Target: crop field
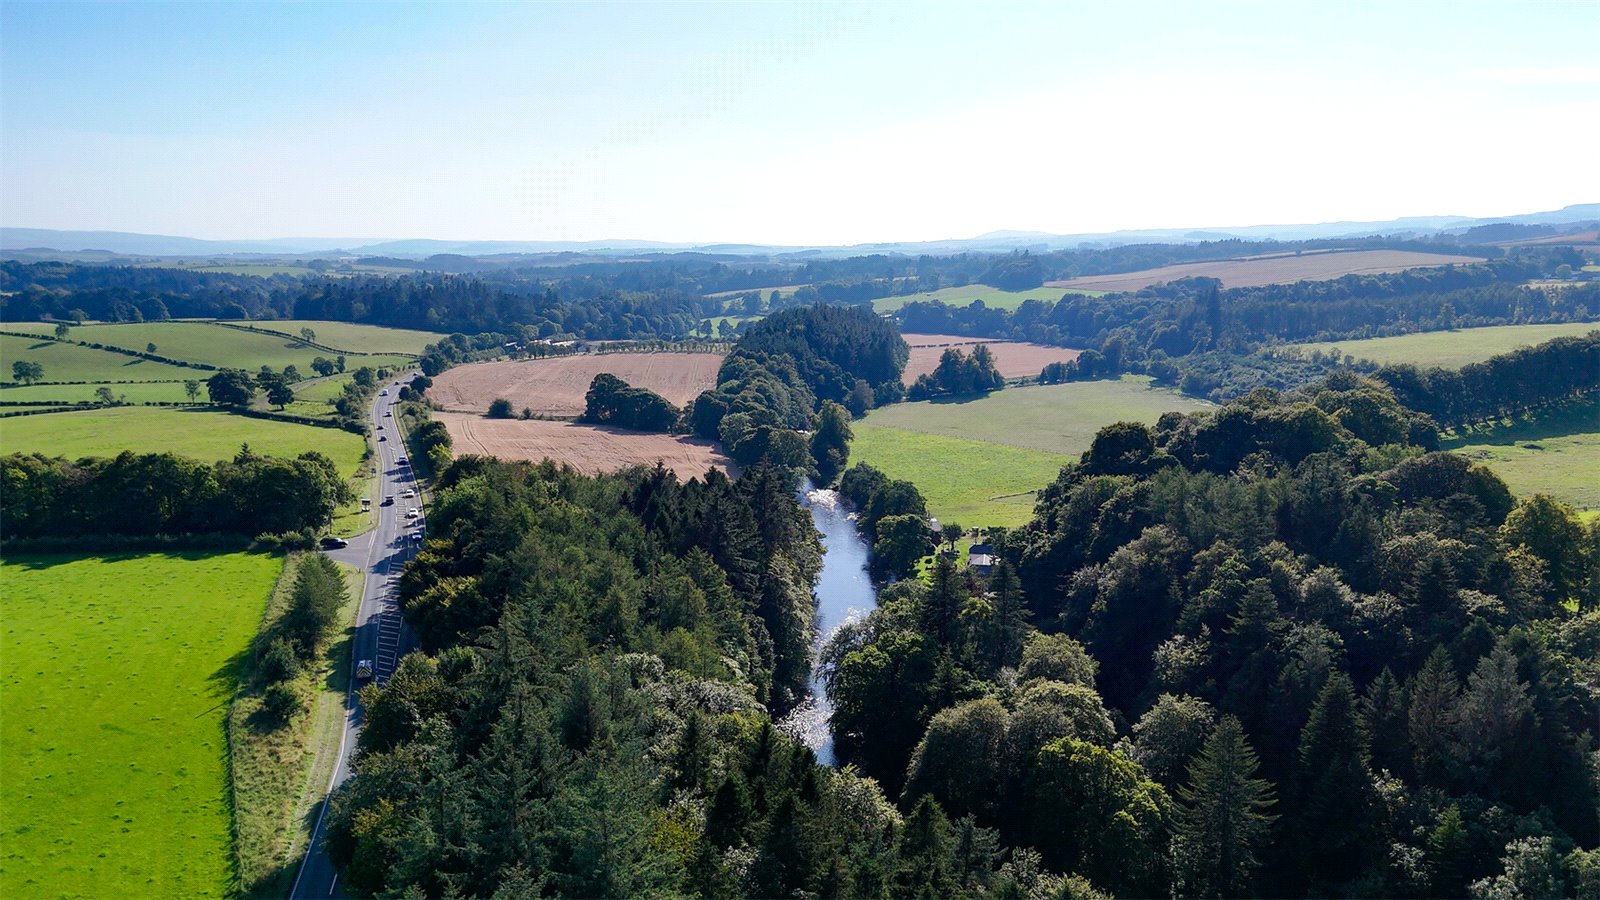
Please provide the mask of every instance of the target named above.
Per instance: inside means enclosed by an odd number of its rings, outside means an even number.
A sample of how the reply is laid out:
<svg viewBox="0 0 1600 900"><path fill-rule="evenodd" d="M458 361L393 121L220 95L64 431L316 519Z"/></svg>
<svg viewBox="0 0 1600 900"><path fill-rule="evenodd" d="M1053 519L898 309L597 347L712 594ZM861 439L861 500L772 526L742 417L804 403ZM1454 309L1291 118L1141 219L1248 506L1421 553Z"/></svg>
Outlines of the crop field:
<svg viewBox="0 0 1600 900"><path fill-rule="evenodd" d="M576 417L585 410L585 395L596 374L611 373L634 387L648 388L675 405L684 406L703 391L712 388L723 356L713 353L662 353L628 353L582 354L527 360L485 362L456 367L439 374L427 395L450 411L484 413L495 398L507 398L517 412L529 407L536 415Z"/></svg>
<svg viewBox="0 0 1600 900"><path fill-rule="evenodd" d="M637 464L653 465L659 461L674 470L682 480L703 476L708 468L730 469L731 464L714 443L685 436L636 432L553 420L495 420L472 414L437 412L432 417L445 424L451 435L454 454L484 454L510 460L555 460L587 473L609 472Z"/></svg>
<svg viewBox="0 0 1600 900"><path fill-rule="evenodd" d="M17 361L38 362L43 368L43 381L136 381L202 379L212 374L208 371L182 367L50 340L36 340L12 335L0 334L0 379L11 380L11 364ZM7 323L8 330L27 330L16 323Z"/></svg>
<svg viewBox="0 0 1600 900"><path fill-rule="evenodd" d="M1441 446L1486 465L1503 479L1515 494L1521 496L1537 493L1548 493L1581 510L1600 510L1600 397L1591 396L1523 419L1447 435Z"/></svg>
<svg viewBox="0 0 1600 900"><path fill-rule="evenodd" d="M1420 367L1458 368L1469 363L1479 362L1524 346L1532 346L1557 337L1582 335L1600 329L1600 322L1580 323L1513 325L1430 332L1361 340L1297 344L1290 347L1301 353L1320 351L1325 354L1337 353L1382 364L1397 363L1412 363Z"/></svg>
<svg viewBox="0 0 1600 900"><path fill-rule="evenodd" d="M1361 250L1357 251L1336 251L1179 264L1127 273L1085 276L1047 283L1053 289L1071 291L1094 290L1106 292L1130 291L1187 277L1209 277L1221 279L1224 288L1248 287L1308 280L1332 280L1351 274L1377 274L1415 268L1483 262L1482 258L1395 250Z"/></svg>
<svg viewBox="0 0 1600 900"><path fill-rule="evenodd" d="M292 457L313 449L328 455L346 476L355 472L366 446L362 436L335 429L252 418L209 409L141 407L129 406L14 418L0 422L0 453L38 453L75 459L87 456L113 456L127 449L137 452L170 452L208 461L232 458L244 443L263 455Z"/></svg>
<svg viewBox="0 0 1600 900"><path fill-rule="evenodd" d="M331 352L306 346L297 339L288 339L274 334L256 333L204 322L170 322L88 325L73 328L68 339L145 352L150 343L156 344L155 353L169 358L221 367L243 368L254 371L265 365L278 369L293 364L309 376L311 361L317 357L329 357ZM412 361L407 356L361 356L350 366L395 367L410 365ZM29 323L16 329L51 333L54 327L48 323ZM146 379L151 377L143 373L124 377ZM46 367L50 380L58 380ZM111 376L97 375L89 378L107 378Z"/></svg>
<svg viewBox="0 0 1600 900"><path fill-rule="evenodd" d="M935 370L944 350L954 347L969 355L977 344L986 344L994 356L998 370L1005 378L1036 377L1047 363L1071 361L1081 354L1081 350L1020 342L989 340L957 336L914 334L904 334L904 338L910 347L910 354L902 379L908 387L920 374L930 374Z"/></svg>
<svg viewBox="0 0 1600 900"><path fill-rule="evenodd" d="M1154 422L1165 411L1191 412L1211 405L1170 391L1150 388L1148 377L1126 376L1119 380L1007 388L977 400L901 403L875 410L853 425L856 437L851 446L851 460L868 462L893 476L914 482L928 500L932 516L969 526L1017 526L1032 516L1033 492L1053 480L1061 465L1079 458L1102 427L1118 421Z"/></svg>
<svg viewBox="0 0 1600 900"><path fill-rule="evenodd" d="M253 638L282 560L265 555L183 553L88 557L60 555L7 557L0 566L5 591L0 597L0 715L0 768L6 775L0 806L6 837L0 853L0 896L179 897L227 894L233 881L227 750L224 725L241 655Z"/></svg>

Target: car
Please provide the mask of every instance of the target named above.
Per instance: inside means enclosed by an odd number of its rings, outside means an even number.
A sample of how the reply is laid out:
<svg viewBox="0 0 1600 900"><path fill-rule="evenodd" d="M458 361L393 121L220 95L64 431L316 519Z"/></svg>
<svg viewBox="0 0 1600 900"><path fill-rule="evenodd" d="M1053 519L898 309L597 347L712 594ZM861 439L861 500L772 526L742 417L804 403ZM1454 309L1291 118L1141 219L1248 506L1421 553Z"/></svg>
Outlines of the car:
<svg viewBox="0 0 1600 900"><path fill-rule="evenodd" d="M355 673L357 679L364 681L372 678L374 671L371 659L363 659L357 662Z"/></svg>
<svg viewBox="0 0 1600 900"><path fill-rule="evenodd" d="M394 504L394 500L393 496L386 496L383 500L381 505L385 506L389 506Z"/></svg>
<svg viewBox="0 0 1600 900"><path fill-rule="evenodd" d="M402 466L408 466L408 461L407 457L403 456L399 456L396 461L397 465Z"/></svg>
<svg viewBox="0 0 1600 900"><path fill-rule="evenodd" d="M383 431L384 430L384 426L380 423L377 427L378 432L379 431Z"/></svg>
<svg viewBox="0 0 1600 900"><path fill-rule="evenodd" d="M325 550L345 548L349 545L348 541L337 537L329 536L321 539L320 546Z"/></svg>
<svg viewBox="0 0 1600 900"><path fill-rule="evenodd" d="M387 396L389 392L388 389L384 389L380 391L380 395L383 396Z"/></svg>
<svg viewBox="0 0 1600 900"><path fill-rule="evenodd" d="M390 411L386 410L384 414L385 418L392 417L392 411Z"/></svg>
<svg viewBox="0 0 1600 900"><path fill-rule="evenodd" d="M381 442L386 442L387 439L386 435L379 435L378 439L380 443Z"/></svg>
<svg viewBox="0 0 1600 900"><path fill-rule="evenodd" d="M407 489L402 492L401 496L409 498L415 496L415 491L411 489Z"/></svg>
<svg viewBox="0 0 1600 900"><path fill-rule="evenodd" d="M417 508L413 507L407 509L407 518L413 519L421 517L421 511Z"/></svg>

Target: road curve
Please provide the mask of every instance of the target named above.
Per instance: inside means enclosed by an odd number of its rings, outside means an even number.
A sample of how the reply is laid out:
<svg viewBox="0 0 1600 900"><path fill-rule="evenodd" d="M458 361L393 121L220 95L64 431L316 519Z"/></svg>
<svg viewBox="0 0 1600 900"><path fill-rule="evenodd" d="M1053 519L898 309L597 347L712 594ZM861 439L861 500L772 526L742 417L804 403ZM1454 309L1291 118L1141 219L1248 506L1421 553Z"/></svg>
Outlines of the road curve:
<svg viewBox="0 0 1600 900"><path fill-rule="evenodd" d="M372 412L377 448L378 487L372 499L378 514L376 527L350 542L347 547L327 552L336 561L361 567L367 572L352 645L351 682L347 688L345 722L336 765L325 796L319 805L313 833L290 894L296 900L340 896L337 871L322 846L323 829L332 793L350 777L350 764L364 716L356 695L355 661L366 659L374 661L374 678L381 684L393 674L395 664L410 643L396 600L399 575L406 561L417 551L411 535L421 533L423 520L407 518L409 508L422 509L416 481L409 466L398 463L407 453L392 412L397 398L397 384L389 383L376 399ZM393 503L384 503L392 495Z"/></svg>

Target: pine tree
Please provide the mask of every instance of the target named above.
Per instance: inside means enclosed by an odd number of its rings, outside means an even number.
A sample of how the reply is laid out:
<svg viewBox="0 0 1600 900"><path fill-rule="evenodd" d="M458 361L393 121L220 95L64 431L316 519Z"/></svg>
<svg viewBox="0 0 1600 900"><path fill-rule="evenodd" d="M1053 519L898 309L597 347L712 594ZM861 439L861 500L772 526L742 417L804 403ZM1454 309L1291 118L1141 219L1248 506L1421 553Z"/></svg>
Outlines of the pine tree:
<svg viewBox="0 0 1600 900"><path fill-rule="evenodd" d="M1371 737L1375 765L1399 775L1408 771L1410 762L1407 746L1408 742L1406 708L1404 692L1387 665L1370 685L1361 703L1362 718Z"/></svg>
<svg viewBox="0 0 1600 900"><path fill-rule="evenodd" d="M1311 880L1313 892L1326 892L1330 884L1344 883L1363 873L1375 844L1374 833L1377 802L1369 760L1368 736L1357 714L1356 696L1350 678L1341 671L1329 677L1301 734L1296 775L1296 822L1292 829L1298 840L1297 859L1299 874Z"/></svg>
<svg viewBox="0 0 1600 900"><path fill-rule="evenodd" d="M1428 834L1426 852L1430 896L1444 898L1464 896L1468 867L1472 862L1469 836L1458 807L1452 804L1440 815L1439 822Z"/></svg>
<svg viewBox="0 0 1600 900"><path fill-rule="evenodd" d="M1189 767L1189 784L1177 791L1182 804L1177 814L1178 830L1173 850L1180 894L1199 896L1236 896L1249 894L1251 878L1260 864L1257 854L1277 816L1265 812L1275 804L1272 787L1266 780L1254 777L1260 761L1248 743L1237 718L1225 716Z"/></svg>
<svg viewBox="0 0 1600 900"><path fill-rule="evenodd" d="M1454 746L1458 707L1459 685L1448 653L1442 646L1435 649L1411 683L1407 724L1417 776L1425 782L1437 785L1443 784L1454 766L1455 754Z"/></svg>

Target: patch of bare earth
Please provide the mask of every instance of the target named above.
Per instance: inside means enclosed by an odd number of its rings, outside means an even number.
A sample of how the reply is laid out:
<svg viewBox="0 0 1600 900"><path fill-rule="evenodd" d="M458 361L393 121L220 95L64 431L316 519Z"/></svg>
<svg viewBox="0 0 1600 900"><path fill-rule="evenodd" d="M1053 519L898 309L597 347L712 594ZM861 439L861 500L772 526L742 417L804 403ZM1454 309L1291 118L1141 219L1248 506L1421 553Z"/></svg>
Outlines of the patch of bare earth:
<svg viewBox="0 0 1600 900"><path fill-rule="evenodd" d="M1013 378L1037 376L1048 363L1075 360L1082 350L1019 342L990 340L961 336L929 334L902 334L910 349L910 355L903 376L903 383L910 386L920 374L931 374L937 367L940 358L945 350L953 347L969 355L977 344L985 344L994 355L997 367L1004 377Z"/></svg>
<svg viewBox="0 0 1600 900"><path fill-rule="evenodd" d="M540 461L548 458L587 473L609 472L637 464L653 465L659 460L682 479L702 477L710 467L728 471L731 464L711 442L678 435L641 433L564 421L489 419L473 413L435 412L432 417L445 424L451 436L455 455L476 454L494 456L502 459Z"/></svg>
<svg viewBox="0 0 1600 900"><path fill-rule="evenodd" d="M515 410L531 409L535 414L550 416L580 416L585 410L585 395L595 375L609 372L632 386L650 389L679 407L688 403L703 391L714 387L722 356L714 353L654 353L631 353L582 354L539 359L484 362L455 367L438 375L427 395L451 411L486 413L492 400L502 397L510 401Z"/></svg>
<svg viewBox="0 0 1600 900"><path fill-rule="evenodd" d="M1484 261L1477 257L1389 250L1364 250L1360 251L1311 253L1300 255L1283 255L1182 264L1113 275L1086 276L1060 281L1047 282L1047 286L1066 290L1131 291L1188 277L1217 277L1226 288L1249 287L1309 280L1331 280L1350 274L1375 274L1401 271L1405 269L1479 263Z"/></svg>

